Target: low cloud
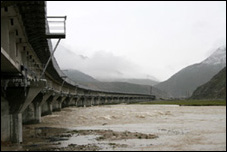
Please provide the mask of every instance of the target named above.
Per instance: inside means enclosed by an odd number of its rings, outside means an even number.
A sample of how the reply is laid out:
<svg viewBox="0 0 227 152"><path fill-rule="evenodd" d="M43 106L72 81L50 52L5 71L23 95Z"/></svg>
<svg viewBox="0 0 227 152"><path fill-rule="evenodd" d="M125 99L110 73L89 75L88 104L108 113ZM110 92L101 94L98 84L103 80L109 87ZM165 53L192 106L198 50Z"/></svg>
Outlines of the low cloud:
<svg viewBox="0 0 227 152"><path fill-rule="evenodd" d="M124 57L120 56L117 56L112 53L103 50L101 51L97 51L90 57L85 56L80 54L77 54L71 51L65 47L60 45L58 49L55 54L56 59L61 69L75 69L85 73L99 79L104 79L125 78L137 78L146 77L146 75L141 74L140 70L141 68L137 65L132 62L131 62Z"/></svg>

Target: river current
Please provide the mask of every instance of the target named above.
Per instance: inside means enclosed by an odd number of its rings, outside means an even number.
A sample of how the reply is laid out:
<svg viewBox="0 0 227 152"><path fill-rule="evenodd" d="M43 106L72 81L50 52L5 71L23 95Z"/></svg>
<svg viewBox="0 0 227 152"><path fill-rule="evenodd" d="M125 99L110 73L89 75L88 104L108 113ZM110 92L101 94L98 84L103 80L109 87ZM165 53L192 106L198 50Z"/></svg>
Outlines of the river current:
<svg viewBox="0 0 227 152"><path fill-rule="evenodd" d="M113 105L86 107L71 107L65 108L60 112L53 112L53 114L42 117L42 121L40 124L28 125L23 125L23 144L19 146L6 146L1 149L3 150L38 150L62 150L95 150L104 151L113 150L164 151L189 151L193 150L214 151L226 151L226 106L187 106L165 105L131 105L121 104L119 105Z"/></svg>

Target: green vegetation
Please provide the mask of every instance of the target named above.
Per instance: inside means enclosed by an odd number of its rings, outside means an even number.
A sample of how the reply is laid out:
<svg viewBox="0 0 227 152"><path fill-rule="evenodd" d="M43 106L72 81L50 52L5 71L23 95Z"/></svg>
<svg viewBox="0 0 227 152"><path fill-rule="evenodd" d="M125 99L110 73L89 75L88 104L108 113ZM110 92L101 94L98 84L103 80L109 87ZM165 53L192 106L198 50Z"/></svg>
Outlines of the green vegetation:
<svg viewBox="0 0 227 152"><path fill-rule="evenodd" d="M209 81L206 83L200 86L195 90L190 98L191 99L226 99L226 67L225 67Z"/></svg>
<svg viewBox="0 0 227 152"><path fill-rule="evenodd" d="M226 106L226 100L166 100L164 101L155 101L145 102L135 103L138 104L149 104L153 105L151 104L166 105L173 105L188 106Z"/></svg>

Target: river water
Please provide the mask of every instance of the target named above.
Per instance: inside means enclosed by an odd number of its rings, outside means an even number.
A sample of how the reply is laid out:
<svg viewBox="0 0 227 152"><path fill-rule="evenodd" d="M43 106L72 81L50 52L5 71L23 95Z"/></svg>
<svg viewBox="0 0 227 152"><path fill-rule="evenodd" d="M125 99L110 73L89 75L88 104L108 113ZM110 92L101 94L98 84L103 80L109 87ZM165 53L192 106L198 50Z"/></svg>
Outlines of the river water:
<svg viewBox="0 0 227 152"><path fill-rule="evenodd" d="M55 112L51 115L42 117L42 123L31 125L23 125L23 144L19 146L12 145L3 147L3 150L38 150L65 150L101 150L99 151L118 150L155 151L192 151L196 150L211 151L226 151L226 106L188 106L166 105L129 105L122 104L118 105L113 105L86 107L87 108L77 107L64 108L61 112ZM55 139L56 136L60 138Z"/></svg>

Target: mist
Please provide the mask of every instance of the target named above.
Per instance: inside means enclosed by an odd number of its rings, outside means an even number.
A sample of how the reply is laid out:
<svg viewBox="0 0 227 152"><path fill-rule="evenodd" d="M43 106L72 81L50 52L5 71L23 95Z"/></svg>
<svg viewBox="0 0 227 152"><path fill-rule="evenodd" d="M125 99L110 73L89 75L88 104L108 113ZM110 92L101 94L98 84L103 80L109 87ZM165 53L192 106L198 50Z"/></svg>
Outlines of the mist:
<svg viewBox="0 0 227 152"><path fill-rule="evenodd" d="M134 63L129 60L127 60L127 57L122 56L118 56L111 52L105 51L106 50L101 50L94 52L94 54L90 56L86 56L82 54L78 54L73 52L79 52L75 50L72 51L60 44L55 53L55 55L56 59L59 65L62 70L69 69L73 69L78 70L95 78L101 80L113 79L134 78L140 78L145 79L149 78L158 81L158 79L153 76L147 74L142 71L142 67Z"/></svg>

